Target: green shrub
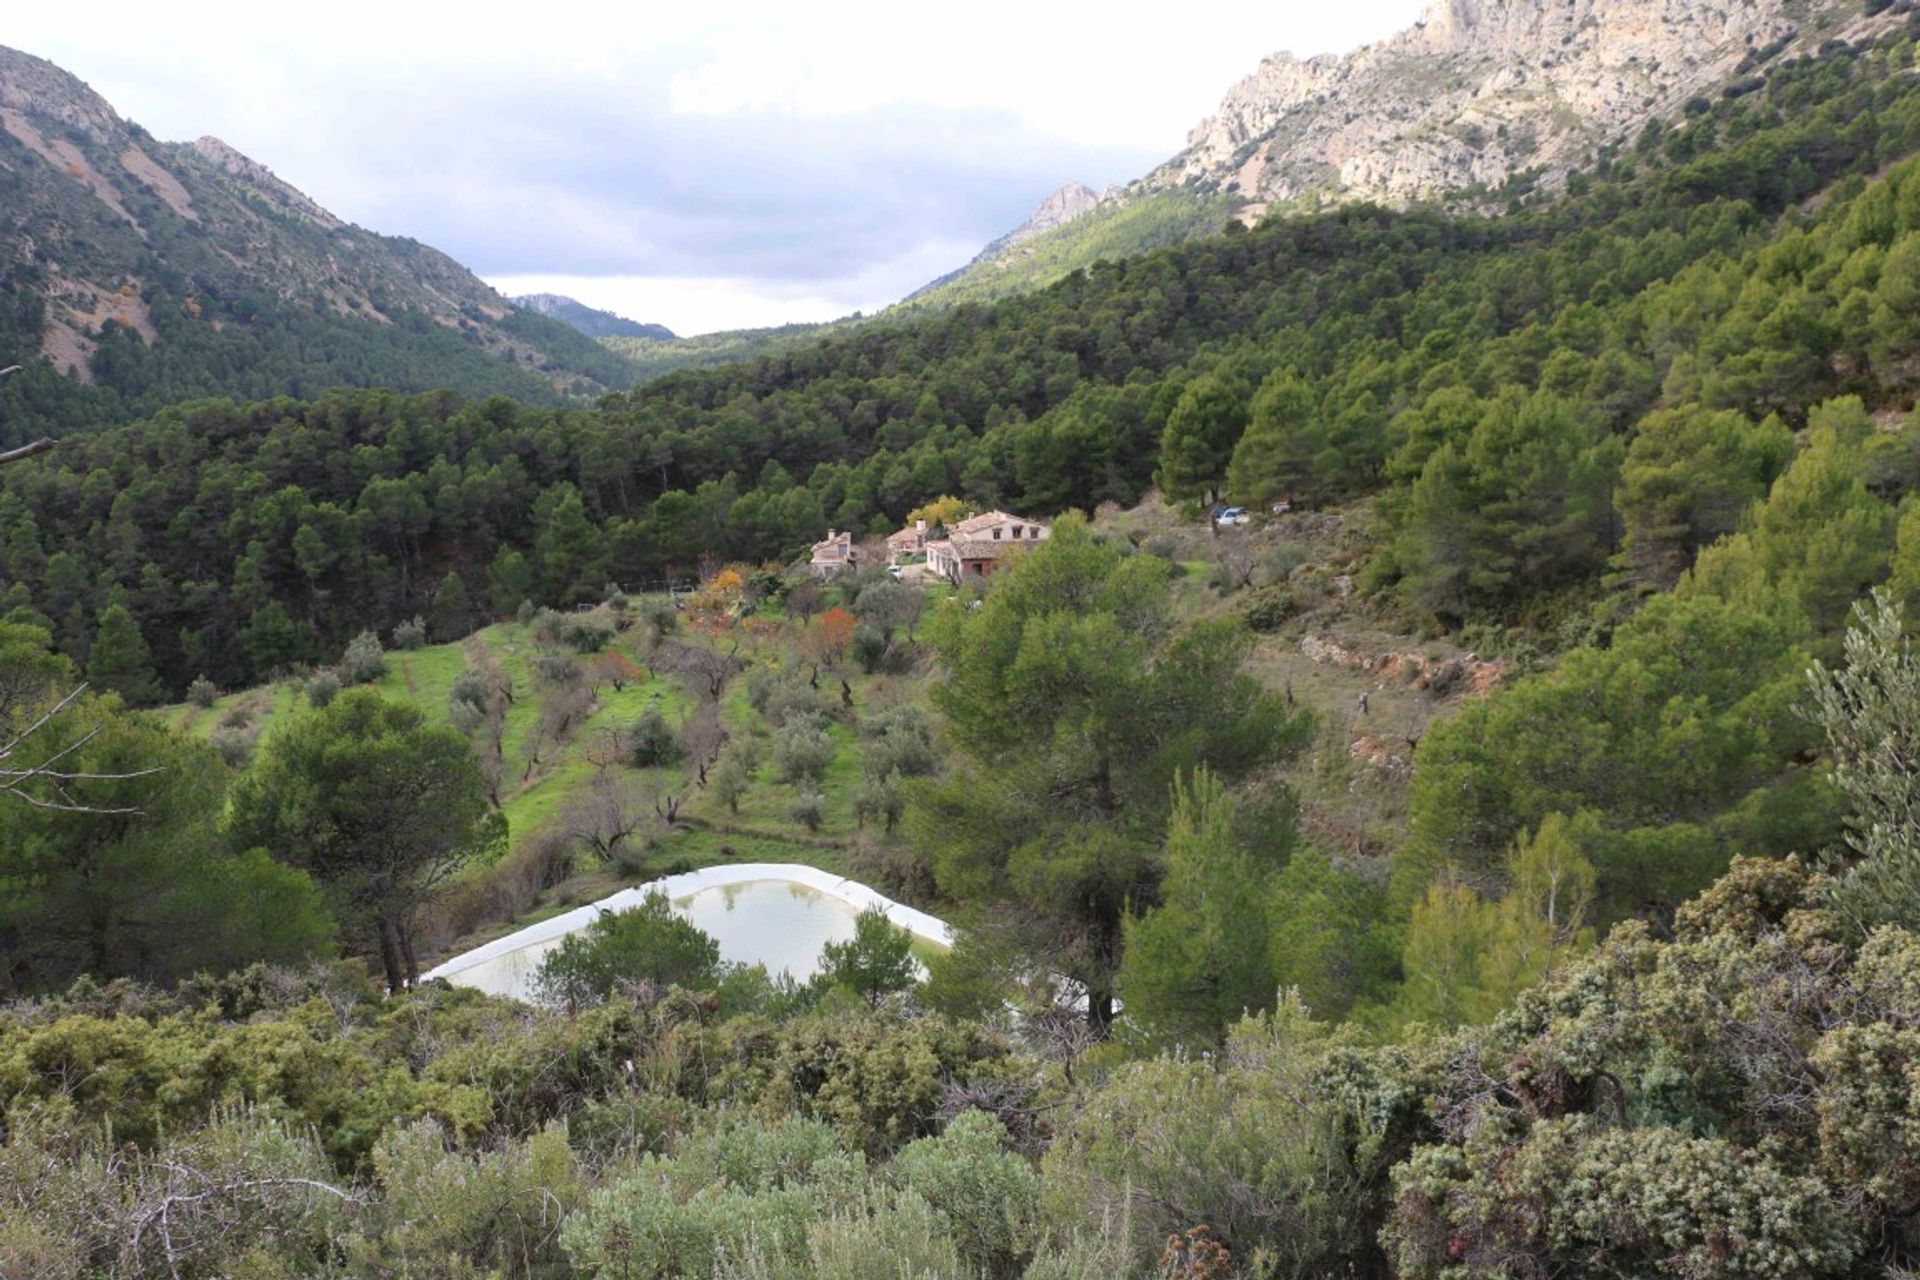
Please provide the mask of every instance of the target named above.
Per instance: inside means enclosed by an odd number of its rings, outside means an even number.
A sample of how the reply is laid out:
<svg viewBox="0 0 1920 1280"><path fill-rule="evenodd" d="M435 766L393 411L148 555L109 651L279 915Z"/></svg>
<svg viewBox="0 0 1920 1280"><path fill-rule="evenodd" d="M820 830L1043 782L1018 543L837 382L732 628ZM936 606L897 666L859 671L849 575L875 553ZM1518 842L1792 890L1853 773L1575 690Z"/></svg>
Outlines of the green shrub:
<svg viewBox="0 0 1920 1280"><path fill-rule="evenodd" d="M395 648L404 651L417 650L425 645L427 637L427 626L423 617L417 616L394 626L393 639Z"/></svg>
<svg viewBox="0 0 1920 1280"><path fill-rule="evenodd" d="M827 943L823 951L817 981L827 988L840 987L875 1005L887 995L910 989L916 980L917 966L912 953L912 934L892 923L883 910L871 907L858 914L854 936L844 941Z"/></svg>
<svg viewBox="0 0 1920 1280"><path fill-rule="evenodd" d="M533 985L539 998L548 1004L575 1007L603 1002L621 983L639 980L691 988L710 986L717 976L720 958L718 943L675 913L663 893L651 893L642 906L615 913L602 913L586 930L567 936L544 958Z"/></svg>
<svg viewBox="0 0 1920 1280"><path fill-rule="evenodd" d="M629 760L636 768L665 767L679 762L684 753L676 728L668 720L660 701L656 696L627 731Z"/></svg>
<svg viewBox="0 0 1920 1280"><path fill-rule="evenodd" d="M803 792L795 798L788 811L790 819L804 826L809 832L818 832L824 822L826 801L824 795L818 792Z"/></svg>
<svg viewBox="0 0 1920 1280"><path fill-rule="evenodd" d="M1297 601L1289 588L1275 586L1259 589L1245 606L1244 615L1250 629L1262 634L1270 634L1279 630L1294 616L1298 609Z"/></svg>
<svg viewBox="0 0 1920 1280"><path fill-rule="evenodd" d="M205 676L195 677L189 686L187 694L188 700L191 704L201 709L210 709L218 698L218 690Z"/></svg>
<svg viewBox="0 0 1920 1280"><path fill-rule="evenodd" d="M968 1262L986 1275L1011 1275L1036 1243L1041 1191L1040 1175L1027 1160L1008 1149L1008 1132L998 1120L974 1110L956 1116L941 1135L909 1143L895 1157L893 1173L907 1189L921 1197L949 1224L950 1233Z"/></svg>
<svg viewBox="0 0 1920 1280"><path fill-rule="evenodd" d="M837 751L835 742L819 719L810 716L792 719L775 734L773 749L773 764L780 780L805 790L818 791Z"/></svg>
<svg viewBox="0 0 1920 1280"><path fill-rule="evenodd" d="M328 669L315 674L308 684L306 690L306 696L310 706L316 709L324 708L332 703L342 690L342 682L336 674Z"/></svg>
<svg viewBox="0 0 1920 1280"><path fill-rule="evenodd" d="M344 683L356 685L375 682L383 678L388 670L383 648L376 634L370 630L361 632L347 646L340 665Z"/></svg>

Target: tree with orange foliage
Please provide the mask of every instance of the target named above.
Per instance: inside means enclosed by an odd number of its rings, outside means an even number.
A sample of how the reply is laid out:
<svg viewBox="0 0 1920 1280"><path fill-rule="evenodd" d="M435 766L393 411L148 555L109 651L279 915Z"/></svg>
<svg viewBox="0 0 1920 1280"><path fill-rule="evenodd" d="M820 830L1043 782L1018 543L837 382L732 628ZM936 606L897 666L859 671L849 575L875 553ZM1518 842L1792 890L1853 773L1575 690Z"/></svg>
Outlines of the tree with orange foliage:
<svg viewBox="0 0 1920 1280"><path fill-rule="evenodd" d="M696 613L719 615L731 615L737 612L743 604L746 591L746 574L740 566L728 565L712 576L688 599L689 608Z"/></svg>
<svg viewBox="0 0 1920 1280"><path fill-rule="evenodd" d="M830 668L844 656L857 624L852 614L837 605L812 619L800 634L799 651L813 668L809 683L817 687L821 667Z"/></svg>
<svg viewBox="0 0 1920 1280"><path fill-rule="evenodd" d="M617 692L623 691L628 685L644 681L648 677L645 668L626 654L614 649L608 649L592 657L588 664L589 676L595 685L604 684L609 685Z"/></svg>

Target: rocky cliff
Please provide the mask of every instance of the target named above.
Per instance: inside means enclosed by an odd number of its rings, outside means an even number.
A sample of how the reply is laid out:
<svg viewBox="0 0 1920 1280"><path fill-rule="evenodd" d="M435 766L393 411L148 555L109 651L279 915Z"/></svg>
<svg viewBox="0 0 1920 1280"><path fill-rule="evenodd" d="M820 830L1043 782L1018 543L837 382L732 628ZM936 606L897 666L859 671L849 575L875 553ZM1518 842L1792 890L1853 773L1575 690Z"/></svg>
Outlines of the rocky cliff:
<svg viewBox="0 0 1920 1280"><path fill-rule="evenodd" d="M1192 130L1185 150L1137 186L1148 191L1193 187L1235 195L1256 208L1322 198L1403 204L1473 189L1498 187L1517 174L1537 170L1551 184L1605 143L1637 131L1652 119L1675 114L1695 95L1713 92L1809 40L1815 43L1869 23L1849 0L1437 0L1403 33L1343 57L1276 54L1228 92L1218 111Z"/></svg>
<svg viewBox="0 0 1920 1280"><path fill-rule="evenodd" d="M1859 0L1434 0L1416 23L1400 34L1343 56L1274 54L1226 94L1217 111L1191 130L1185 150L1140 180L1076 205L1049 229L1001 238L970 265L916 295L924 305L1039 287L1096 255L1114 256L1164 243L1169 226L1216 231L1218 220L1177 214L1179 206L1223 210L1249 224L1268 213L1362 199L1400 206L1436 199L1464 209L1485 207L1490 193L1522 175L1551 190L1607 143L1633 135L1655 118L1681 119L1691 98L1726 91L1780 59L1815 50L1827 39L1860 39L1901 20L1898 4L1867 17ZM1154 237L1133 244L1128 225Z"/></svg>

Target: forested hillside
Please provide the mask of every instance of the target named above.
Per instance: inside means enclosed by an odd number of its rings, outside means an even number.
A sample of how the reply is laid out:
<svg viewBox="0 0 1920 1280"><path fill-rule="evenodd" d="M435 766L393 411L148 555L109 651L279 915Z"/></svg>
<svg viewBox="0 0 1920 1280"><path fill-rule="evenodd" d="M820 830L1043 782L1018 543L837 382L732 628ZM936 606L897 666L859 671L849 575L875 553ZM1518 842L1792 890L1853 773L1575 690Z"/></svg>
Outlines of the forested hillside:
<svg viewBox="0 0 1920 1280"><path fill-rule="evenodd" d="M1498 219L1353 208L1099 265L1036 295L839 334L747 363L670 375L585 410L383 392L175 406L0 471L0 853L0 975L22 997L0 1012L0 1197L0 1274L936 1278L1871 1277L1920 1266L1920 995L1920 752L1920 425L1920 97L1908 20L1890 37L1794 60L1609 154L1557 199L1519 191ZM655 874L654 835L717 860L791 843L955 924L955 947L922 960L878 921L804 984L733 965L661 904L577 933L541 973L541 1009L413 982L437 946L570 905L569 876L605 885ZM984 582L925 594L873 567L823 585L788 567L823 530L954 519L971 505L1053 517L1052 536ZM1398 809L1354 838L1317 810L1390 790ZM1333 621L1387 638L1379 658L1329 643ZM712 847L737 804L762 844ZM1207 519L1218 498L1254 508L1247 527Z"/></svg>
<svg viewBox="0 0 1920 1280"><path fill-rule="evenodd" d="M879 530L938 493L1043 513L1132 501L1157 481L1178 499L1216 491L1313 503L1377 492L1383 543L1368 580L1439 626L1519 623L1541 640L1612 585L1623 552L1639 585L1668 587L1695 549L1732 528L1786 460L1772 416L1800 430L1824 400L1855 394L1867 415L1907 408L1905 153L1920 142L1920 109L1905 42L1798 62L1676 132L1654 129L1582 185L1582 195L1488 221L1354 209L1104 265L1033 297L849 334L748 364L671 375L590 412L350 391L315 401L188 405L82 440L8 475L0 506L11 596L51 619L76 657L110 594L125 595L174 690L199 673L230 683L271 668L241 640L262 610L289 619L293 659L320 657L360 628L424 612L450 572L491 611L572 599L613 579L634 586L701 562L788 555L828 526ZM1659 469L1739 457L1698 513L1663 498ZM1903 452L1897 433L1856 440L1862 417L1830 409L1845 444L1884 461ZM1881 499L1901 496L1899 466L1879 461L1870 480ZM1747 443L1698 456L1716 429Z"/></svg>
<svg viewBox="0 0 1920 1280"><path fill-rule="evenodd" d="M0 382L0 445L128 419L184 399L217 394L251 399L283 395L312 396L339 385L422 391L451 386L476 396L498 392L547 403L631 384L628 366L586 336L549 317L517 309L458 263L428 246L348 225L258 163L211 137L189 144L159 142L66 72L31 55L0 47L0 244L8 258L0 279L0 367L24 366Z"/></svg>

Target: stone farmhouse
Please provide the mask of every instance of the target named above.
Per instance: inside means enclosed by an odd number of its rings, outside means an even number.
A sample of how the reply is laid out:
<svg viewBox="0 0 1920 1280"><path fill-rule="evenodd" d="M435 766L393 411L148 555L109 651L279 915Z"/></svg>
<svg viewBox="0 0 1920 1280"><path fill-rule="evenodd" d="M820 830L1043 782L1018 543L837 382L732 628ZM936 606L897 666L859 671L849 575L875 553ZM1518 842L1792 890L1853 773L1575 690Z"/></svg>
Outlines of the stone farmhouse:
<svg viewBox="0 0 1920 1280"><path fill-rule="evenodd" d="M993 573L1011 557L1020 554L1051 535L1049 527L1042 522L994 511L957 522L949 528L947 538L925 543L929 571L957 584L969 578L983 578Z"/></svg>

